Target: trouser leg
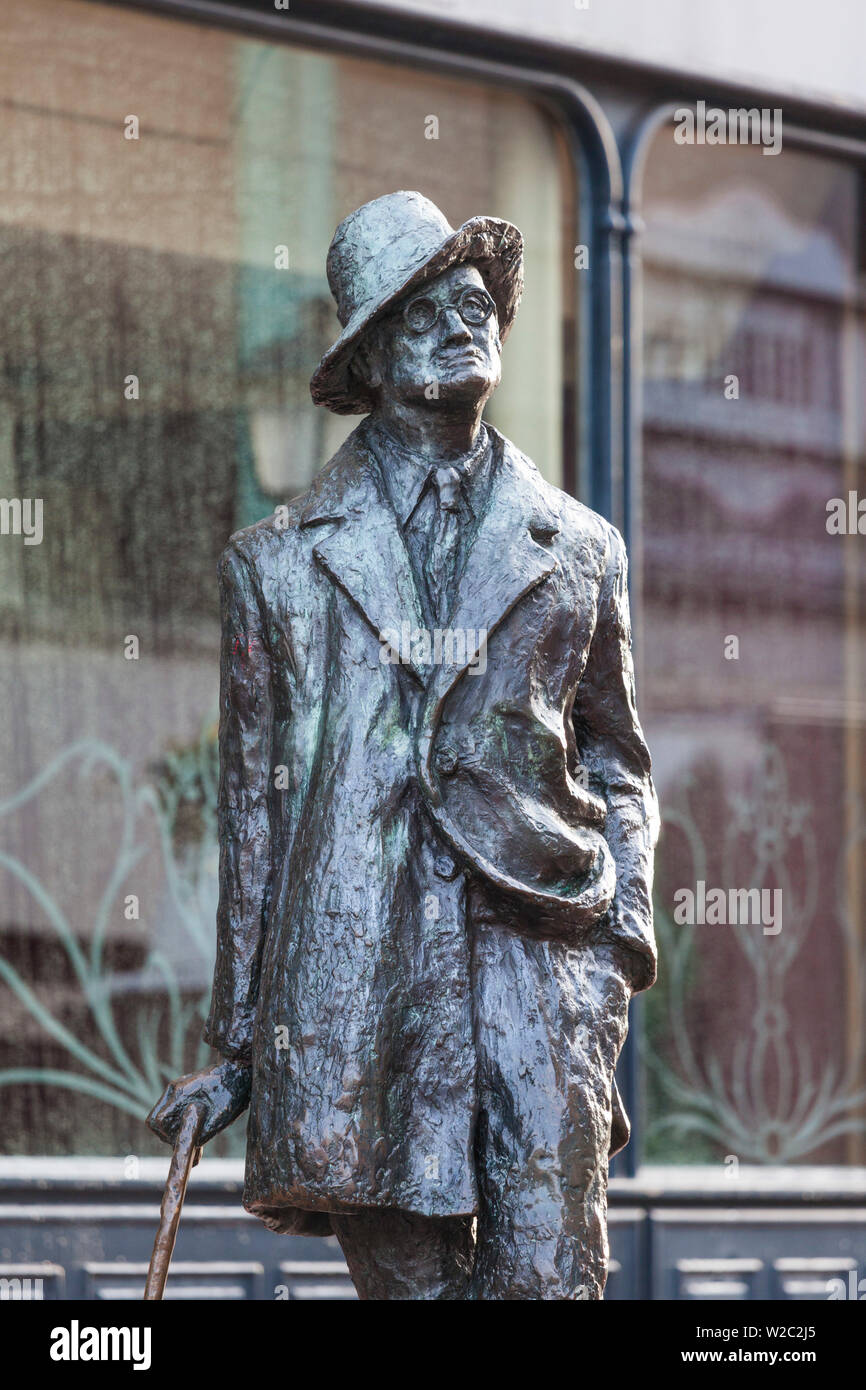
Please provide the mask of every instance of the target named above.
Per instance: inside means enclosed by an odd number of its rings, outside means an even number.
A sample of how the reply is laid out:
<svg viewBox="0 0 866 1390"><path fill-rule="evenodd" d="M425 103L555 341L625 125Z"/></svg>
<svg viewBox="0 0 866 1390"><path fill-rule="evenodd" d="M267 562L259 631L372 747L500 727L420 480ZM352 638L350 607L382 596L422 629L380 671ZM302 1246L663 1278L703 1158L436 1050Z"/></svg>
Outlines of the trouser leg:
<svg viewBox="0 0 866 1390"><path fill-rule="evenodd" d="M605 946L578 950L524 938L485 922L476 922L474 931L474 990L479 1071L479 1110L476 1137L476 1162L480 1191L476 1257L470 1297L477 1299L568 1300L602 1298L607 1266L606 1196L614 1068L627 1032L627 1013L631 990L619 953Z"/></svg>
<svg viewBox="0 0 866 1390"><path fill-rule="evenodd" d="M440 1218L419 1216L392 1209L368 1209L351 1215L332 1215L331 1224L345 1256L354 1285L361 1300L459 1300L466 1298L472 1265L473 1242L471 1217Z"/></svg>

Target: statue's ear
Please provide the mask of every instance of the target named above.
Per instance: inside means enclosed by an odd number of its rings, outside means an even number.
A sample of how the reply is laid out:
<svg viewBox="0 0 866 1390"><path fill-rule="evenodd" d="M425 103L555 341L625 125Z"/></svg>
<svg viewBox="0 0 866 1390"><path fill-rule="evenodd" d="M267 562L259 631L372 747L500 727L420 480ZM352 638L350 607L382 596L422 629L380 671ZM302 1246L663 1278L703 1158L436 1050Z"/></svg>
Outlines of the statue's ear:
<svg viewBox="0 0 866 1390"><path fill-rule="evenodd" d="M382 374L379 360L380 356L378 339L368 332L363 336L355 350L349 366L349 370L359 384L374 391L382 384Z"/></svg>

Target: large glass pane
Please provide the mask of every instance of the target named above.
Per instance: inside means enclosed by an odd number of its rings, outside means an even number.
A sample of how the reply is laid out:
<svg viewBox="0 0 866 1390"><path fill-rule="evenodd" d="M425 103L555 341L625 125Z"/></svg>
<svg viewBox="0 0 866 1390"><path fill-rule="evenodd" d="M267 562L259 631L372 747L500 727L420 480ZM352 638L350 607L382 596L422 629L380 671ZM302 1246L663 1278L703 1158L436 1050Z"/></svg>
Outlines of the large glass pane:
<svg viewBox="0 0 866 1390"><path fill-rule="evenodd" d="M126 10L54 0L36 7L0 0L0 89L5 121L0 156L0 231L4 385L0 399L0 493L8 501L41 502L43 536L0 535L0 688L5 712L0 739L0 1070L4 1110L0 1148L19 1152L142 1153L149 1142L141 1120L167 1079L207 1059L199 1038L210 983L216 889L217 558L230 533L302 491L354 422L312 408L309 376L338 328L323 269L335 223L363 201L400 187L421 188L456 223L479 211L511 217L527 234L527 290L505 358L506 378L493 418L555 481L561 476L564 318L574 202L560 135L539 109L505 92L371 63L341 60ZM241 1144L240 1126L216 1147Z"/></svg>
<svg viewBox="0 0 866 1390"><path fill-rule="evenodd" d="M654 1160L840 1163L866 1160L864 1112L864 752L864 535L854 532L833 533L833 500L865 495L862 216L857 172L848 165L787 147L774 158L757 148L678 146L665 128L651 149L646 175L645 404L642 558L635 577L642 601L641 708L654 758L663 815L657 870L657 918L662 950L661 982L647 999L649 1116L647 1157Z"/></svg>

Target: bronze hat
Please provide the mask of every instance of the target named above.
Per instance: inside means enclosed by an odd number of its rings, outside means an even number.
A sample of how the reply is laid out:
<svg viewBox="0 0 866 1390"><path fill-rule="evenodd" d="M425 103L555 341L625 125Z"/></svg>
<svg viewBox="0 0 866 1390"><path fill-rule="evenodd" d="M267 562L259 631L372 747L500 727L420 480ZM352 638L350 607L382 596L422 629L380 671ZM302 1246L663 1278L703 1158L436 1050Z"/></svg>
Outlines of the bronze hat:
<svg viewBox="0 0 866 1390"><path fill-rule="evenodd" d="M514 224L489 216L475 216L455 230L436 206L417 191L399 191L368 202L344 219L336 230L327 256L327 275L343 331L320 361L309 386L314 401L340 414L366 413L375 403L349 373L349 364L364 330L409 292L452 266L468 262L476 265L496 306L500 335L504 341L515 316L523 288L523 238Z"/></svg>

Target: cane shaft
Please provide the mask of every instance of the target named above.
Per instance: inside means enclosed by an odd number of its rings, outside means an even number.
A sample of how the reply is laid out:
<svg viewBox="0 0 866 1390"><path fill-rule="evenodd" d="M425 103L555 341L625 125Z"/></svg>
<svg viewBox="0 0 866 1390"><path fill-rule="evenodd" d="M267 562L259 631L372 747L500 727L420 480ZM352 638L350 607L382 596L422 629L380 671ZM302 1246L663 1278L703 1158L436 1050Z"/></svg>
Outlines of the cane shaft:
<svg viewBox="0 0 866 1390"><path fill-rule="evenodd" d="M162 1300L187 1185L192 1167L197 1163L200 1153L197 1142L204 1118L201 1110L195 1105L190 1105L184 1114L173 1153L168 1177L162 1199L159 1224L150 1263L144 1297L145 1301Z"/></svg>

